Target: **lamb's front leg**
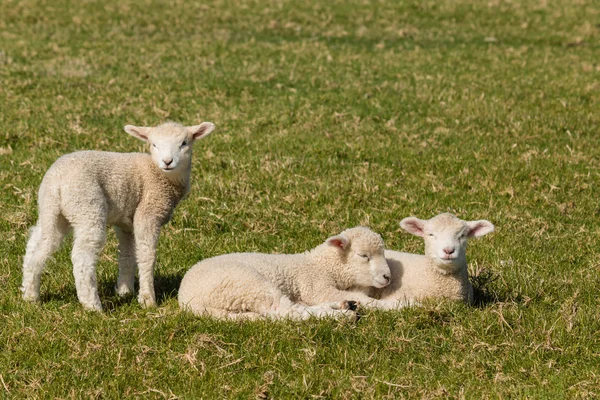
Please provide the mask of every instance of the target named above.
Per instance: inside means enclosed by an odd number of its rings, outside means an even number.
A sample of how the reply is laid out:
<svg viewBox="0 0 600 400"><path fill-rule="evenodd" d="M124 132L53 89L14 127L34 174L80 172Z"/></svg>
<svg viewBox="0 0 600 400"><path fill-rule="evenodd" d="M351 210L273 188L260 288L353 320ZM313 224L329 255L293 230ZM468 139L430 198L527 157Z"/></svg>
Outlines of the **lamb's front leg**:
<svg viewBox="0 0 600 400"><path fill-rule="evenodd" d="M350 301L358 302L360 306L368 309L391 310L399 309L407 306L410 304L396 300L392 301L384 300L378 300L358 291L346 291L333 288L323 288L317 291L317 297L313 300L319 303L329 302Z"/></svg>
<svg viewBox="0 0 600 400"><path fill-rule="evenodd" d="M332 302L309 306L302 304L294 303L286 297L282 295L279 303L276 309L263 310L262 314L274 319L287 318L297 320L304 320L312 318L324 318L331 317L339 319L345 319L353 321L357 320L358 316L353 307L347 302Z"/></svg>
<svg viewBox="0 0 600 400"><path fill-rule="evenodd" d="M138 268L139 280L139 288L138 301L145 307L152 307L156 306L156 299L154 285L154 267L156 256L156 251L160 230L160 225L151 220L147 220L143 217L139 217L134 220L134 227L135 249Z"/></svg>
<svg viewBox="0 0 600 400"><path fill-rule="evenodd" d="M136 265L135 242L133 233L126 231L119 227L115 226L114 229L119 242L119 272L116 287L116 293L120 296L126 296L134 293L135 271Z"/></svg>

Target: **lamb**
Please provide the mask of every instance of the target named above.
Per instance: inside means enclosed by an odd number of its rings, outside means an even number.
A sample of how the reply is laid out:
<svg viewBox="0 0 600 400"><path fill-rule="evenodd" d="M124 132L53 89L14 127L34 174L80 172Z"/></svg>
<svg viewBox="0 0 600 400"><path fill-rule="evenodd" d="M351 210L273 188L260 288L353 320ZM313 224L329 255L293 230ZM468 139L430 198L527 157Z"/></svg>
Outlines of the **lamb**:
<svg viewBox="0 0 600 400"><path fill-rule="evenodd" d="M425 255L420 255L389 250L384 251L392 276L391 284L386 287L370 294L384 302L397 302L414 304L426 298L446 298L473 304L473 288L468 278L466 253L467 239L482 236L494 231L494 225L486 220L464 221L449 213L442 213L428 220L422 220L415 217L409 217L402 220L400 226L409 233L423 237L425 244Z"/></svg>
<svg viewBox="0 0 600 400"><path fill-rule="evenodd" d="M37 223L31 230L23 265L23 279L21 290L26 301L39 301L41 276L46 261L59 247L64 237L72 230L74 234L72 261L78 299L85 309L101 311L102 307L98 293L95 269L99 254L105 243L107 225L113 225L119 242L119 273L116 288L118 295L125 296L134 292L135 269L137 264L140 280L138 300L145 307L156 305L153 274L157 244L161 227L169 221L176 206L189 192L190 184L192 145L195 141L209 135L214 130L215 124L208 122L186 127L171 121L155 127L124 126L125 132L150 144L150 154L91 151L76 152L60 157L47 171L40 186L38 195L39 217Z"/></svg>
<svg viewBox="0 0 600 400"><path fill-rule="evenodd" d="M351 308L352 302L358 302L367 307L377 307L378 301L363 294L367 287L383 288L390 282L390 271L384 256L384 244L381 236L364 227L355 227L327 239L324 243L305 253L276 255L256 253L236 253L223 255L201 261L192 267L183 277L178 296L180 307L199 315L208 315L222 319L303 319L329 316L355 318L355 313L344 308Z"/></svg>

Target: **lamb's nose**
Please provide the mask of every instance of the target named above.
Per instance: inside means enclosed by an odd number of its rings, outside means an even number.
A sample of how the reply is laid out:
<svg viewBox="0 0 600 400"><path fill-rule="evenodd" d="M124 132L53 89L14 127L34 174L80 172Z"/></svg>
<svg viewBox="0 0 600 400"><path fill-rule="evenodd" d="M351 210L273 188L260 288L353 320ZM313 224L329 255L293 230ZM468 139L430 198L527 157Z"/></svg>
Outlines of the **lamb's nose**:
<svg viewBox="0 0 600 400"><path fill-rule="evenodd" d="M386 280L388 283L390 280L390 276L388 274L384 274L383 276Z"/></svg>
<svg viewBox="0 0 600 400"><path fill-rule="evenodd" d="M165 159L162 161L166 164L165 165L169 166L172 163L173 159Z"/></svg>
<svg viewBox="0 0 600 400"><path fill-rule="evenodd" d="M448 248L444 248L443 250L446 254L450 255L454 253L455 252L455 248L453 247L446 247Z"/></svg>

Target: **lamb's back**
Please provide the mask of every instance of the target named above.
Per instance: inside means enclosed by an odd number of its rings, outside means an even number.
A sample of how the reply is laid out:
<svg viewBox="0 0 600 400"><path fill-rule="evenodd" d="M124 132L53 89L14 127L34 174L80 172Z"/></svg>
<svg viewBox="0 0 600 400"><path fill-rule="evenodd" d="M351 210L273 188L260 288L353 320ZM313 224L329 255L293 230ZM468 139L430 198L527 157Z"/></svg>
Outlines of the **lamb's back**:
<svg viewBox="0 0 600 400"><path fill-rule="evenodd" d="M67 216L77 214L89 207L93 208L106 201L108 224L130 224L136 209L142 198L144 188L152 172L150 168L152 162L149 155L141 153L124 153L93 151L81 151L68 154L61 157L52 165L45 175L40 188L40 203L44 202L47 192L57 193L63 213Z"/></svg>
<svg viewBox="0 0 600 400"><path fill-rule="evenodd" d="M220 279L225 276L237 277L243 279L244 271L250 269L255 271L262 275L268 281L272 283L284 293L293 299L298 296L298 271L305 266L305 254L290 254L240 253L230 253L203 260L193 266L185 275L182 282L182 287L192 285L192 282Z"/></svg>

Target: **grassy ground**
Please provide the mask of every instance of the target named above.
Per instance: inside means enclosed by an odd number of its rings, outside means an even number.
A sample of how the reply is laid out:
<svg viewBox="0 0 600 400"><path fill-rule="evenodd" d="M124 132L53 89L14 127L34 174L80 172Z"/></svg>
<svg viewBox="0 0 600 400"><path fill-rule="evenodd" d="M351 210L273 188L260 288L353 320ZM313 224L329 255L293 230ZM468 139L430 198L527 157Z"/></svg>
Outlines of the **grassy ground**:
<svg viewBox="0 0 600 400"><path fill-rule="evenodd" d="M600 339L599 187L600 11L594 1L421 1L391 2L362 0L340 1L219 0L203 2L97 1L74 2L63 1L0 1L0 379L1 396L20 398L403 398L597 398ZM202 258L235 251L301 252L347 227L365 223L383 235L389 248L422 251L421 241L399 230L398 221L411 214L426 218L447 210L467 219L490 219L498 232L470 244L470 269L477 287L478 305L434 304L401 312L371 312L355 324L331 321L235 323L196 318L178 311L176 292L185 270ZM19 297L20 271L28 229L36 221L36 190L46 169L62 154L81 149L136 151L144 147L121 130L125 124L156 124L169 119L191 124L204 120L215 121L219 130L196 146L192 192L162 233L156 273L160 307L151 311L115 297L117 243L112 232L98 268L105 314L85 313L77 302L69 257L70 241L56 255L43 278L41 304L24 304Z"/></svg>

